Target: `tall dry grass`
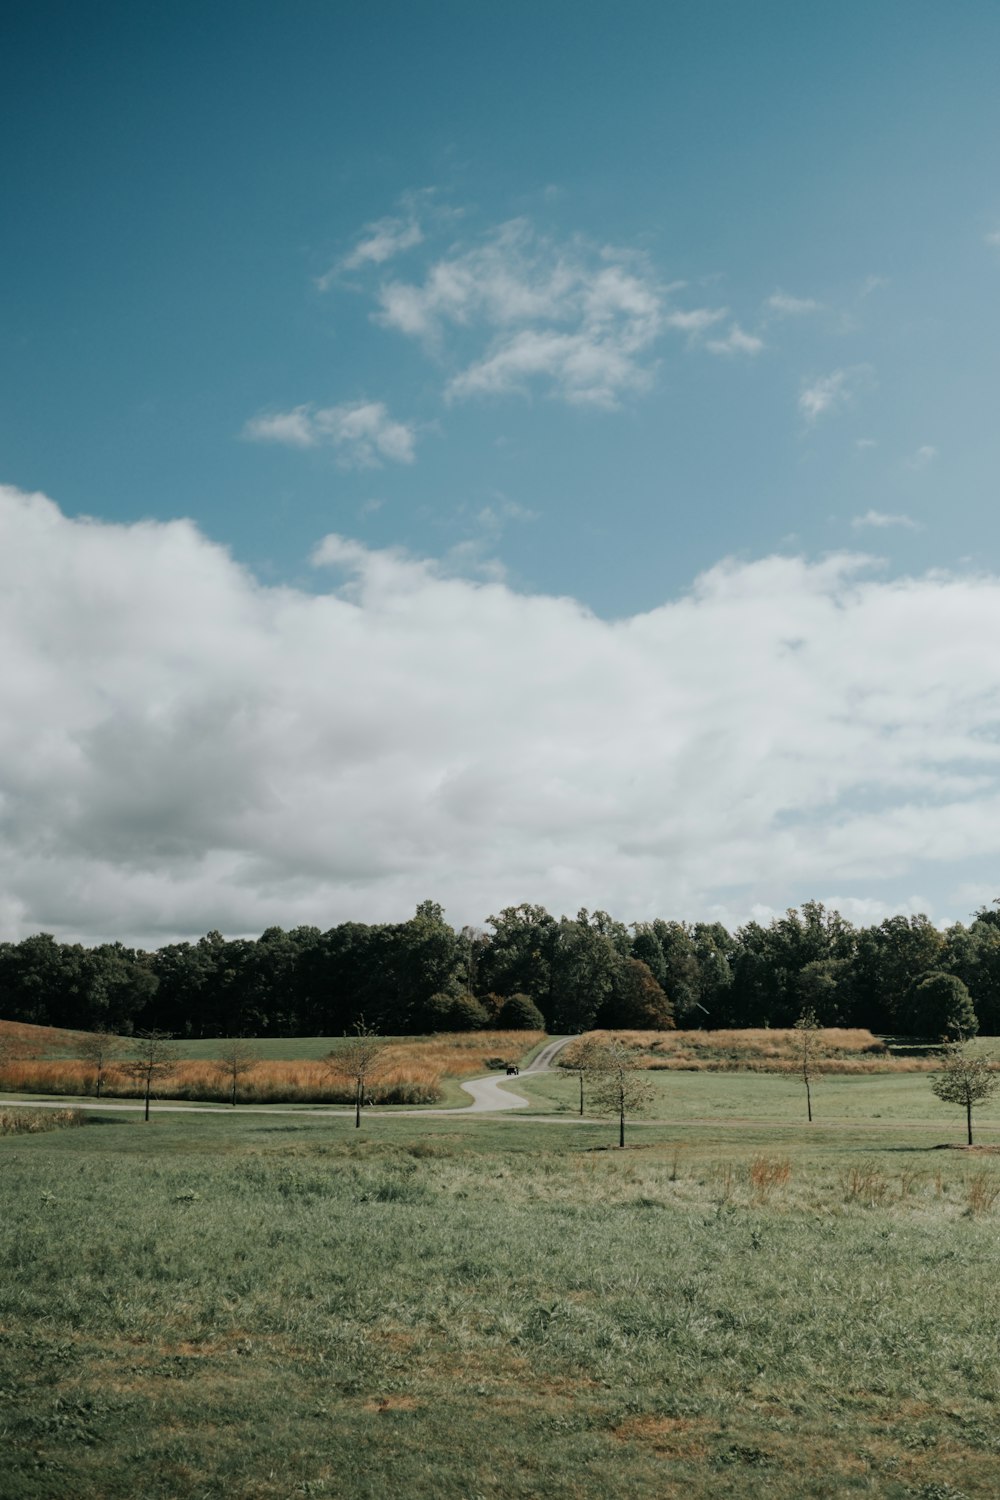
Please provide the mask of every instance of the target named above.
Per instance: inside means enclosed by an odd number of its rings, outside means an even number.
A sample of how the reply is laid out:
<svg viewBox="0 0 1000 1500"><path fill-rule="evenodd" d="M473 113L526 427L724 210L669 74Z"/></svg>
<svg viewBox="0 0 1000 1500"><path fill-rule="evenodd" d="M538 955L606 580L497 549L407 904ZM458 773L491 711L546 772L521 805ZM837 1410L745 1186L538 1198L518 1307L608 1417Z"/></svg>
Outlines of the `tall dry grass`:
<svg viewBox="0 0 1000 1500"><path fill-rule="evenodd" d="M794 1029L750 1029L742 1030L639 1032L618 1033L642 1053L641 1065L652 1070L796 1072L801 1066L802 1033ZM813 1073L856 1074L929 1071L939 1066L938 1060L928 1057L893 1057L884 1043L864 1028L826 1028L813 1033L810 1066Z"/></svg>
<svg viewBox="0 0 1000 1500"><path fill-rule="evenodd" d="M443 1095L443 1079L459 1079L487 1072L489 1058L500 1055L516 1058L545 1038L543 1033L516 1031L440 1035L426 1040L394 1041L386 1046L377 1075L365 1090L374 1103L415 1105L439 1102ZM260 1060L239 1082L238 1102L249 1104L286 1103L353 1104L355 1084L349 1079L336 1076L322 1060ZM0 1066L0 1086L10 1091L81 1097L95 1093L95 1071L92 1064L79 1060L21 1056ZM211 1060L181 1060L156 1089L158 1097L204 1102L229 1102L232 1084L223 1067ZM142 1097L143 1083L127 1077L118 1064L112 1062L105 1070L101 1096L129 1098Z"/></svg>
<svg viewBox="0 0 1000 1500"><path fill-rule="evenodd" d="M32 1134L83 1125L83 1116L79 1110L69 1109L42 1109L34 1110L20 1107L10 1108L0 1107L0 1135Z"/></svg>

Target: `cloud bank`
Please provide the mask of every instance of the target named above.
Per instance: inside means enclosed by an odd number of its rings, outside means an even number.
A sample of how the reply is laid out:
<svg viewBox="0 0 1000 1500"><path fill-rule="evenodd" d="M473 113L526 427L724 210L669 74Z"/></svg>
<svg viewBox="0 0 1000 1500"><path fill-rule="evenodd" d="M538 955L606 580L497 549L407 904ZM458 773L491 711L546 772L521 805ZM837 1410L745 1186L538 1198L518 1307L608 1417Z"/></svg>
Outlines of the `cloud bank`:
<svg viewBox="0 0 1000 1500"><path fill-rule="evenodd" d="M329 536L315 551L319 593L262 585L187 521L116 526L68 518L46 497L0 488L0 931L12 939L43 927L62 936L156 942L206 931L259 932L266 924L402 918L426 895L443 901L453 922L477 921L507 902L537 899L556 911L603 906L622 916L748 917L753 909L835 892L867 911L874 881L897 881L900 905L929 870L1000 853L1000 684L994 644L1000 630L1000 578L933 575L884 582L857 556L719 563L679 599L625 620L602 621L570 598L519 595L503 584L447 576L439 565Z"/></svg>

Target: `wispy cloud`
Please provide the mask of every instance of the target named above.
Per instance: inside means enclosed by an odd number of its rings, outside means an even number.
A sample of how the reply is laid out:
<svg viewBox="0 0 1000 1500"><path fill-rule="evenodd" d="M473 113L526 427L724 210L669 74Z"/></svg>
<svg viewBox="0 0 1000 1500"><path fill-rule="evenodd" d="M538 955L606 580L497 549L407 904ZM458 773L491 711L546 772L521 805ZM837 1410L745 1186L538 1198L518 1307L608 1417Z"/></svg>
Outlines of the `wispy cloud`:
<svg viewBox="0 0 1000 1500"><path fill-rule="evenodd" d="M380 265L401 253L422 243L424 236L419 223L414 219L406 220L388 217L366 226L366 232L358 241L353 250L342 262L345 269L356 269L368 263Z"/></svg>
<svg viewBox="0 0 1000 1500"><path fill-rule="evenodd" d="M837 369L829 374L804 383L798 399L799 411L811 425L822 416L835 412L850 404L858 387L872 378L872 370L867 364L848 368Z"/></svg>
<svg viewBox="0 0 1000 1500"><path fill-rule="evenodd" d="M996 248L1000 248L1000 230L995 230L987 233L984 238L986 243L991 246Z"/></svg>
<svg viewBox="0 0 1000 1500"><path fill-rule="evenodd" d="M664 322L667 327L686 333L696 339L730 314L727 307L719 308L698 308L687 310L673 310L665 314Z"/></svg>
<svg viewBox="0 0 1000 1500"><path fill-rule="evenodd" d="M424 220L454 217L435 203L435 190L430 188L406 192L399 201L399 213L386 216L366 224L356 238L353 248L335 262L326 273L315 280L318 289L325 292L338 281L343 274L380 266L423 243L425 237Z"/></svg>
<svg viewBox="0 0 1000 1500"><path fill-rule="evenodd" d="M596 247L578 238L562 243L538 233L526 219L517 219L500 226L471 248L457 247L432 265L421 283L390 280L379 288L376 321L442 352L446 335L454 335L463 347L472 338L485 338L486 346L450 379L446 388L449 399L523 391L540 384L567 401L609 407L617 405L625 393L646 387L652 372L651 347L664 328L664 290L644 258L612 247Z"/></svg>
<svg viewBox="0 0 1000 1500"><path fill-rule="evenodd" d="M926 444L920 446L910 457L907 461L908 468L918 471L927 467L938 455L938 449L932 445Z"/></svg>
<svg viewBox="0 0 1000 1500"><path fill-rule="evenodd" d="M243 436L254 441L274 442L300 448L331 447L337 450L338 460L345 467L378 467L384 461L408 464L413 463L416 433L414 426L393 420L383 402L357 402L322 408L307 404L286 412L260 414L245 425Z"/></svg>
<svg viewBox="0 0 1000 1500"><path fill-rule="evenodd" d="M894 527L915 530L922 529L920 523L905 514L890 514L871 509L863 515L852 518L851 526L857 529L864 528L871 528L882 529Z"/></svg>
<svg viewBox="0 0 1000 1500"><path fill-rule="evenodd" d="M723 338L706 341L705 347L714 354L727 355L745 354L753 356L759 353L765 346L763 340L755 335L746 333L738 323L733 323L728 334Z"/></svg>
<svg viewBox="0 0 1000 1500"><path fill-rule="evenodd" d="M802 316L822 310L822 304L814 299L794 297L779 290L766 299L765 306L769 313L782 317L795 317Z"/></svg>

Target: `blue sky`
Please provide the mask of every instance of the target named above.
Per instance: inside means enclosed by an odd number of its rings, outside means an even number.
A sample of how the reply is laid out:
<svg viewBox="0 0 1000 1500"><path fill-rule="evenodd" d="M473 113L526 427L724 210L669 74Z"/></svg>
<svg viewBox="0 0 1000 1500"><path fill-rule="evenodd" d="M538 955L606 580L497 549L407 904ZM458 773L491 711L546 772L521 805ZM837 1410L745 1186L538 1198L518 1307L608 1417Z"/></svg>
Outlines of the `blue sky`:
<svg viewBox="0 0 1000 1500"><path fill-rule="evenodd" d="M5 483L9 692L21 705L0 803L0 926L96 938L402 915L428 894L468 921L509 900L740 921L816 895L865 919L924 906L943 922L993 897L997 680L989 651L997 597L1000 320L1000 11L988 4L519 3L57 5L14 1L0 65L0 168L8 211L0 295L0 483ZM229 817L180 825L215 784L208 741L240 787ZM109 632L137 642L152 598L163 618L112 681ZM108 753L134 736L146 766L170 760L166 779ZM305 784L328 821L327 851L313 846ZM303 658L319 673L293 703L281 694ZM270 622L241 635L250 601ZM398 677L416 639L429 653ZM16 696L41 675L51 694ZM23 841L45 829L26 870Z"/></svg>

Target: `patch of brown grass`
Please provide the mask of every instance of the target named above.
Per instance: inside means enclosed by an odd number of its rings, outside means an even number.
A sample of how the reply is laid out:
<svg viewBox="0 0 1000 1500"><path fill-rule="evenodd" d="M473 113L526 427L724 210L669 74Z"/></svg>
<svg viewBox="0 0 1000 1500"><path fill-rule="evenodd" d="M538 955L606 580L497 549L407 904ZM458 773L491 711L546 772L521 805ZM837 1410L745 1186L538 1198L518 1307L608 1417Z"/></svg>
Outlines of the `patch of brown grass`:
<svg viewBox="0 0 1000 1500"><path fill-rule="evenodd" d="M51 1109L33 1110L21 1107L7 1108L0 1107L0 1135L32 1134L66 1128L78 1127L84 1122L80 1111L71 1109Z"/></svg>
<svg viewBox="0 0 1000 1500"><path fill-rule="evenodd" d="M666 1032L636 1031L615 1033L641 1053L640 1065L653 1070L706 1071L758 1071L776 1073L796 1073L801 1067L802 1033L793 1028ZM810 1067L813 1074L860 1074L931 1071L941 1064L931 1057L894 1057L875 1035L864 1028L825 1028L812 1033ZM609 1034L597 1031L596 1036L603 1038Z"/></svg>
<svg viewBox="0 0 1000 1500"><path fill-rule="evenodd" d="M444 1078L463 1078L487 1072L487 1058L498 1055L517 1057L544 1039L544 1032L492 1031L442 1035L427 1039L393 1041L386 1046L378 1072L367 1091L375 1104L419 1105L437 1102L441 1097ZM260 1060L239 1080L238 1101L245 1104L287 1103L353 1104L354 1084L348 1079L335 1076L322 1060ZM2 1085L12 1091L84 1097L95 1092L94 1066L76 1058L58 1058L23 1057L8 1063L2 1070ZM203 1102L230 1102L231 1080L214 1060L179 1060L169 1076L159 1081L157 1097ZM128 1077L115 1062L105 1070L102 1096L136 1098L143 1095L142 1084Z"/></svg>

